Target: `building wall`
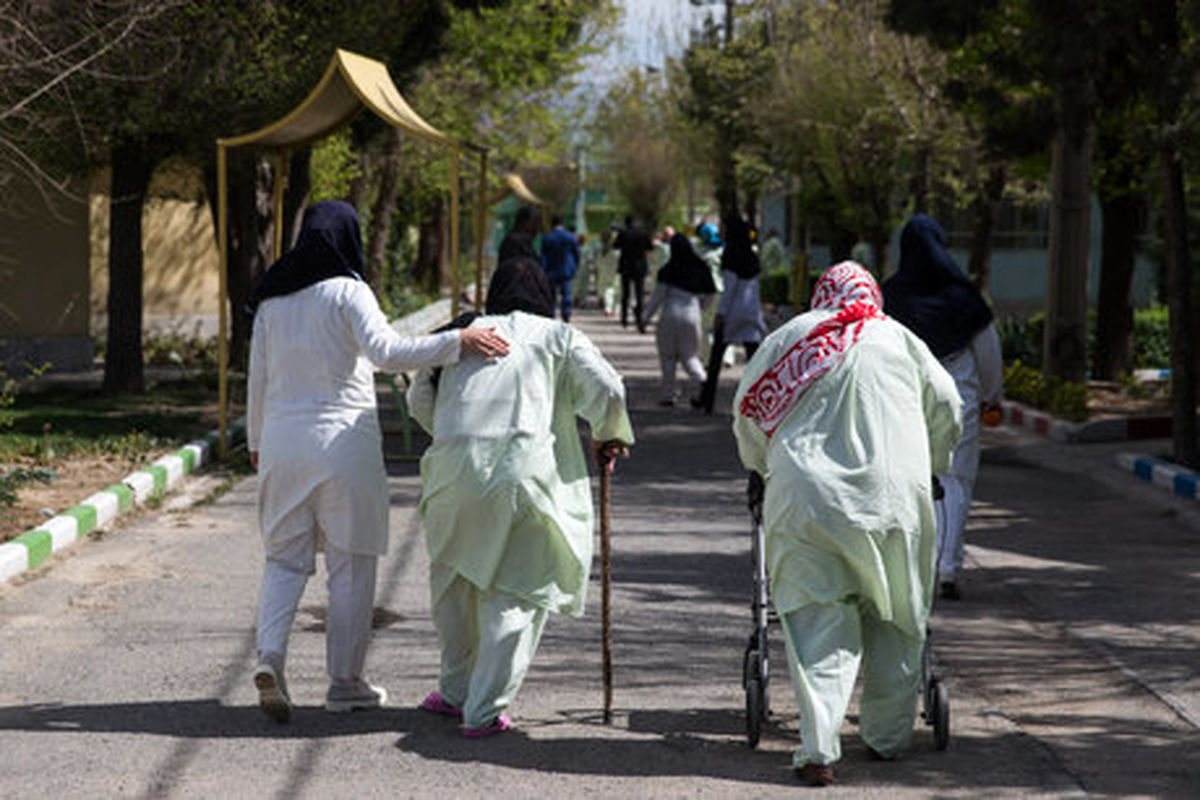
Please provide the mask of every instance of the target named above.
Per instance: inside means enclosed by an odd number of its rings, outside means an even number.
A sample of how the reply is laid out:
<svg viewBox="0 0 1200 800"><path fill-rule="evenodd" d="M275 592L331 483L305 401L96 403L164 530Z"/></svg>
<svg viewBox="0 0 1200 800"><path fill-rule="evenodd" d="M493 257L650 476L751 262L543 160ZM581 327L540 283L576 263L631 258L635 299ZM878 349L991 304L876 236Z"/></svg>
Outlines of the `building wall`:
<svg viewBox="0 0 1200 800"><path fill-rule="evenodd" d="M143 321L146 332L210 336L216 333L218 306L218 256L210 211L207 203L175 199L153 198L147 202L143 215ZM90 301L93 336L103 336L107 325L109 207L107 195L94 194L91 199Z"/></svg>
<svg viewBox="0 0 1200 800"><path fill-rule="evenodd" d="M90 313L87 265L88 255L88 209L85 202L57 196L51 199L52 207L34 187L30 186L11 192L21 206L0 209L0 367L13 373L47 364L54 370L76 370L90 367L93 353L89 330Z"/></svg>

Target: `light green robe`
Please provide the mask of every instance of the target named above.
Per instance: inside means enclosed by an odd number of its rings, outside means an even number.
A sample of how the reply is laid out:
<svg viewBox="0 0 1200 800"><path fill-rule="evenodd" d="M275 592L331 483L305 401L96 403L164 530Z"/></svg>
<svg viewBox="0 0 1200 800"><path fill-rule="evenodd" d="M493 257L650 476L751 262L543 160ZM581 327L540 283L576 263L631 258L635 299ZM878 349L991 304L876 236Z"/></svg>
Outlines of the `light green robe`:
<svg viewBox="0 0 1200 800"><path fill-rule="evenodd" d="M492 326L511 343L510 355L493 361L472 357L442 370L435 396L430 370L420 372L407 395L410 414L434 437L421 462L423 493L419 507L425 526L430 560L451 568L482 590L506 591L541 607L575 615L582 614L593 549L594 520L589 477L577 425L577 416L589 422L593 439L634 443L621 377L586 336L568 324L515 311L509 315L481 317L472 326Z"/></svg>
<svg viewBox="0 0 1200 800"><path fill-rule="evenodd" d="M870 323L839 364L811 384L769 440L756 424L736 411L747 389L793 345L834 312L819 309L796 317L767 338L747 366L734 401L734 431L743 465L767 477L763 520L773 602L781 614L812 604L860 601L873 605L880 619L895 624L911 636L923 637L933 595L936 528L930 476L948 469L950 455L961 433L961 401L952 378L917 337L891 319Z"/></svg>

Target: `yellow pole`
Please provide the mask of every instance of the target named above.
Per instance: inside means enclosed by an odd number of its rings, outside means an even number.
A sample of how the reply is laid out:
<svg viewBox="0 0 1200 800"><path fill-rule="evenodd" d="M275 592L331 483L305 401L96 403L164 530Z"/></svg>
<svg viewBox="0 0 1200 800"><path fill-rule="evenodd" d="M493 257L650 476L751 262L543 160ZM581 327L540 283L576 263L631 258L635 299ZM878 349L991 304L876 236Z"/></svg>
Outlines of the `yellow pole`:
<svg viewBox="0 0 1200 800"><path fill-rule="evenodd" d="M459 144L456 140L452 145L451 160L450 193L450 262L452 302L451 310L452 316L457 316L459 312L460 279L459 272L459 171Z"/></svg>
<svg viewBox="0 0 1200 800"><path fill-rule="evenodd" d="M484 304L482 284L483 280L483 253L486 241L486 199L488 158L487 151L483 149L480 153L480 171L478 191L476 202L476 237L475 294L475 305L476 311L482 311Z"/></svg>
<svg viewBox="0 0 1200 800"><path fill-rule="evenodd" d="M218 142L217 152L218 213L217 230L219 257L219 270L218 281L219 293L218 316L218 451L220 459L225 459L228 454L228 434L227 335L228 322L227 315L227 199L226 148Z"/></svg>
<svg viewBox="0 0 1200 800"><path fill-rule="evenodd" d="M284 147L278 151L275 167L275 177L273 189L273 215L274 219L273 254L274 259L278 260L283 254L283 227L284 195L287 179L287 171L290 165L290 151Z"/></svg>

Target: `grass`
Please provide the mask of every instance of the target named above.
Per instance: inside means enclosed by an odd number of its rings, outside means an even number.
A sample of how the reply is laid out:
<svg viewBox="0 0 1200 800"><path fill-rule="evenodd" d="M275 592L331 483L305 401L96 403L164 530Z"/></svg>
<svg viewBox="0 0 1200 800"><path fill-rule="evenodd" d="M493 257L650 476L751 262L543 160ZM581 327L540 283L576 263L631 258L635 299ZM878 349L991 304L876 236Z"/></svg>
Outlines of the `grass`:
<svg viewBox="0 0 1200 800"><path fill-rule="evenodd" d="M5 423L0 429L0 462L45 464L77 456L103 456L127 459L132 463L139 462L149 454L183 444L209 432L215 425L215 392L202 380L159 384L142 396L107 396L96 390L61 387L20 394L4 412Z"/></svg>

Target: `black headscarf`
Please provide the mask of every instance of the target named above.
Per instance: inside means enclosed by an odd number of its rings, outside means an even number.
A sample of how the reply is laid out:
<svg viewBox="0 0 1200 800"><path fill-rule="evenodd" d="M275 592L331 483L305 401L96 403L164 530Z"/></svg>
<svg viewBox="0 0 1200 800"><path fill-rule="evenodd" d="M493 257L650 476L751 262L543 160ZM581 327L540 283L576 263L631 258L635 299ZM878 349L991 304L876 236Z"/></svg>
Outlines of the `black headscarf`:
<svg viewBox="0 0 1200 800"><path fill-rule="evenodd" d="M269 298L291 294L319 282L336 277L347 277L362 280L365 266L360 231L356 212L353 206L341 201L327 200L312 204L304 213L301 230L294 246L270 267L250 293L246 308L252 317L261 303Z"/></svg>
<svg viewBox="0 0 1200 800"><path fill-rule="evenodd" d="M902 323L922 339L937 358L942 358L960 350L993 319L993 313L980 293L946 251L944 231L936 220L923 213L912 217L902 230L900 244L900 260L898 272L882 284L885 313Z"/></svg>
<svg viewBox="0 0 1200 800"><path fill-rule="evenodd" d="M697 255L688 237L681 233L675 233L670 240L670 255L668 261L658 272L657 279L660 283L666 283L697 295L710 295L716 293L716 287L708 264Z"/></svg>
<svg viewBox="0 0 1200 800"><path fill-rule="evenodd" d="M756 277L762 268L752 245L749 225L742 217L735 215L728 218L726 224L725 245L721 259L721 269L727 271L733 271L740 279L748 279Z"/></svg>
<svg viewBox="0 0 1200 800"><path fill-rule="evenodd" d="M517 310L554 319L554 292L547 276L537 260L529 258L518 258L501 262L492 276L486 297L485 310L488 315L501 315Z"/></svg>

